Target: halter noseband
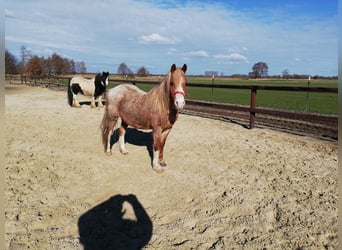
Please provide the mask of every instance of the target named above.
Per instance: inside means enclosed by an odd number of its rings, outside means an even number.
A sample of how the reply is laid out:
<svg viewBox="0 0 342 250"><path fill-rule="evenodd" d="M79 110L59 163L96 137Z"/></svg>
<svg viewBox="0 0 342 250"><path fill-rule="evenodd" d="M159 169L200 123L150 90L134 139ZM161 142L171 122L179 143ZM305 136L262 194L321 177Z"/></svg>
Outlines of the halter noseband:
<svg viewBox="0 0 342 250"><path fill-rule="evenodd" d="M180 94L184 96L185 98L185 93L183 91L179 90L175 91L171 90L171 94L175 96L176 94Z"/></svg>
<svg viewBox="0 0 342 250"><path fill-rule="evenodd" d="M184 98L185 96L185 94L183 90L174 90L174 86L170 86L170 91L173 96L176 96L174 95L179 94L183 96Z"/></svg>

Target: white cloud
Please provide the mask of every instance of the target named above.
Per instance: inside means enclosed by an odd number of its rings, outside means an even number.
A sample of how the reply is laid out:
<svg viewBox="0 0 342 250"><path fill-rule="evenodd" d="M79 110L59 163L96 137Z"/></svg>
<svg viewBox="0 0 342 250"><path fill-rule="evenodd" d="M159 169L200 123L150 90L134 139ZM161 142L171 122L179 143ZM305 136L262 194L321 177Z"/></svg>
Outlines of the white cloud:
<svg viewBox="0 0 342 250"><path fill-rule="evenodd" d="M149 35L144 35L139 37L139 42L141 43L148 44L152 43L163 44L174 44L175 42L176 41L172 39L161 35L157 33L153 33Z"/></svg>
<svg viewBox="0 0 342 250"><path fill-rule="evenodd" d="M214 58L221 59L227 59L231 61L238 62L244 62L248 63L249 61L247 57L241 54L237 53L232 53L228 54L219 54L214 56Z"/></svg>
<svg viewBox="0 0 342 250"><path fill-rule="evenodd" d="M191 51L187 53L184 53L188 56L197 57L208 57L209 55L210 54L206 51L202 50L198 50L196 51Z"/></svg>
<svg viewBox="0 0 342 250"><path fill-rule="evenodd" d="M174 55L177 51L178 50L174 48L170 48L167 53L169 55Z"/></svg>
<svg viewBox="0 0 342 250"><path fill-rule="evenodd" d="M9 10L6 8L5 9L5 17L14 17L14 12Z"/></svg>

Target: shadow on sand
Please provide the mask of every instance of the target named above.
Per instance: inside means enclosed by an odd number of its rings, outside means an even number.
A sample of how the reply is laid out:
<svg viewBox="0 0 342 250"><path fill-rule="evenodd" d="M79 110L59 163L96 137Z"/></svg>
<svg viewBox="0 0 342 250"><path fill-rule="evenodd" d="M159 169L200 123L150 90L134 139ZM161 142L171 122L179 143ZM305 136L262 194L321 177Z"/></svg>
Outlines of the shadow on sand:
<svg viewBox="0 0 342 250"><path fill-rule="evenodd" d="M85 250L110 250L115 249L130 250L143 248L150 240L152 235L153 227L152 221L141 204L138 200L135 195L129 194L131 195L116 195L83 214L79 219L78 226L80 237L80 241ZM126 211L123 211L123 203L126 202L130 204L137 220L125 219L123 217Z"/></svg>
<svg viewBox="0 0 342 250"><path fill-rule="evenodd" d="M151 160L152 162L153 156L153 141L152 132L145 132L132 128L127 128L126 131L125 138L125 142L133 145L140 146L145 146L149 154ZM112 149L114 143L118 142L118 131L116 130L112 135L110 144Z"/></svg>
<svg viewBox="0 0 342 250"><path fill-rule="evenodd" d="M91 105L91 101L79 101L79 104L82 106L86 105L84 106L90 106ZM97 108L98 106L98 102L96 99L95 104ZM105 103L106 102L102 101L102 104L105 105Z"/></svg>

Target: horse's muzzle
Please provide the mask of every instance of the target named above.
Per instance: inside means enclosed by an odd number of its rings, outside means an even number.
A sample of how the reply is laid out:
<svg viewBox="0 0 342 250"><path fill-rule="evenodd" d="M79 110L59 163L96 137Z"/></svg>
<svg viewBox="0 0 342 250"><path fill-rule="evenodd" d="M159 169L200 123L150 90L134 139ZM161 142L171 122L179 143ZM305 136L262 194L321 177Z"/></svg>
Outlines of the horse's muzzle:
<svg viewBox="0 0 342 250"><path fill-rule="evenodd" d="M183 110L184 106L185 106L185 102L184 95L180 94L176 94L174 104L175 102L175 105L178 111L179 110Z"/></svg>

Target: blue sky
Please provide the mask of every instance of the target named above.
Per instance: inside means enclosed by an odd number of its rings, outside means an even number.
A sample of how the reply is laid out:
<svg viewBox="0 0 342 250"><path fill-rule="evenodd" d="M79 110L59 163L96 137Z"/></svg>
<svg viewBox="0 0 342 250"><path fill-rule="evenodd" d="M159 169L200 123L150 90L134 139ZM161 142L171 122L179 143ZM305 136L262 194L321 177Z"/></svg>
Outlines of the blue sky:
<svg viewBox="0 0 342 250"><path fill-rule="evenodd" d="M5 47L19 58L21 45L25 45L33 55L48 57L54 52L77 61L84 61L88 72L108 71L115 74L120 63L125 62L134 72L143 65L153 74L165 74L173 63L180 66L184 63L188 63L188 74L202 74L210 69L226 75L237 74L248 74L255 62L263 61L267 63L270 75L280 75L285 68L292 74L305 74L331 76L338 75L338 0L278 0L268 1L264 0L196 1L176 0L172 1L156 0L135 1L131 0L72 0L66 1L44 0L5 0Z"/></svg>

